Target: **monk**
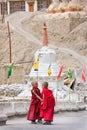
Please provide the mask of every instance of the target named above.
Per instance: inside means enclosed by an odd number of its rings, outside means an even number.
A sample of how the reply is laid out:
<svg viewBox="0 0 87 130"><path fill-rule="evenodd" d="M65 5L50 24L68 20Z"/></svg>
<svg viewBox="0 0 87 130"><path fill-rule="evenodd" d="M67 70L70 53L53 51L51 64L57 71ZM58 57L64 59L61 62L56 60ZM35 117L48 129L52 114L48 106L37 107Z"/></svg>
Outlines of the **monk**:
<svg viewBox="0 0 87 130"><path fill-rule="evenodd" d="M39 122L40 116L40 104L42 99L40 97L41 94L39 88L38 89L38 84L39 83L35 82L30 83L32 84L32 90L31 91L32 95L29 109L27 117L27 120L30 120L32 124L36 124L36 120L38 120Z"/></svg>
<svg viewBox="0 0 87 130"><path fill-rule="evenodd" d="M46 125L44 124L49 125L50 125L53 120L54 110L55 103L55 99L52 93L52 90L48 89L48 82L44 82L43 84L42 82L42 90L43 88L42 92L43 102L41 106L40 115L40 117L44 119L44 123L42 124Z"/></svg>

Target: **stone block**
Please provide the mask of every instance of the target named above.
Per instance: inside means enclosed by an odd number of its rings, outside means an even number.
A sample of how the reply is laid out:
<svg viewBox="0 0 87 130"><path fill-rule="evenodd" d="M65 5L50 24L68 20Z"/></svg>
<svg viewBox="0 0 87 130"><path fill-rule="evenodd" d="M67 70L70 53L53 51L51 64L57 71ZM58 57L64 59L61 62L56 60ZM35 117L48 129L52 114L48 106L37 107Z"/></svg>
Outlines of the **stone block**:
<svg viewBox="0 0 87 130"><path fill-rule="evenodd" d="M86 107L84 103L82 102L58 102L55 107L54 112L57 113L60 111L79 111L86 110Z"/></svg>
<svg viewBox="0 0 87 130"><path fill-rule="evenodd" d="M14 102L14 110L17 115L19 113L22 112L24 113L27 112L27 107L29 103L30 102L25 102L21 101L19 102Z"/></svg>
<svg viewBox="0 0 87 130"><path fill-rule="evenodd" d="M9 102L1 102L0 105L0 111L1 113L5 113L8 117L10 116L14 116L15 115L13 105L13 103Z"/></svg>
<svg viewBox="0 0 87 130"><path fill-rule="evenodd" d="M0 113L0 127L2 125L6 125L7 117L7 115Z"/></svg>

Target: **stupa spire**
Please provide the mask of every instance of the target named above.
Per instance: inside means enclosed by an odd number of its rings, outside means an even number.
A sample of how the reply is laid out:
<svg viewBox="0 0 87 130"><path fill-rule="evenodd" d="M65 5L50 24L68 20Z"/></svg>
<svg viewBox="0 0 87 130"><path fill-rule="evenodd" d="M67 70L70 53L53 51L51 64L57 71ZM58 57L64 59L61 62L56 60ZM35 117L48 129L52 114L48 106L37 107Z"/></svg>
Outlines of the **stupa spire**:
<svg viewBox="0 0 87 130"><path fill-rule="evenodd" d="M46 23L44 23L43 30L43 46L47 46L48 44L48 37L47 30Z"/></svg>

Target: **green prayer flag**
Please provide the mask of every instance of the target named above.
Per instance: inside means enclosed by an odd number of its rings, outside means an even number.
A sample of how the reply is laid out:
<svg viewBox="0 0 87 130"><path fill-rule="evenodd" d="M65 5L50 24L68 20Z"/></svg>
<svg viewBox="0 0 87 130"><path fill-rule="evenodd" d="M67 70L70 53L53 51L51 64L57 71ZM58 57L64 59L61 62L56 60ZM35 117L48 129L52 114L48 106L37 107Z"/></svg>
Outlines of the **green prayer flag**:
<svg viewBox="0 0 87 130"><path fill-rule="evenodd" d="M7 73L7 78L9 78L11 76L13 67L13 63L12 62L9 66Z"/></svg>
<svg viewBox="0 0 87 130"><path fill-rule="evenodd" d="M68 73L68 78L71 79L72 79L72 72L69 68Z"/></svg>

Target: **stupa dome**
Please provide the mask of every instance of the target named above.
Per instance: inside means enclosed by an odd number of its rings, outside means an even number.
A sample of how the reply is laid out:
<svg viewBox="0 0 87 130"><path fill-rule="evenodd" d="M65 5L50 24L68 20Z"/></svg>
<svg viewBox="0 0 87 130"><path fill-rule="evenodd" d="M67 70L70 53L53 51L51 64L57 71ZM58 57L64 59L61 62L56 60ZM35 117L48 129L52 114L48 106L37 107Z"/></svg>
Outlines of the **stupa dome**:
<svg viewBox="0 0 87 130"><path fill-rule="evenodd" d="M56 54L55 50L49 47L48 45L48 41L47 30L46 25L44 22L43 33L43 47L41 49L37 50L34 56L34 61L35 61L34 65L36 66L33 66L29 75L31 77L36 77L38 74L38 77L42 77L45 76L43 77L49 76L48 71L48 70L50 66L51 74L50 76L57 76L59 68L58 67L56 63Z"/></svg>

